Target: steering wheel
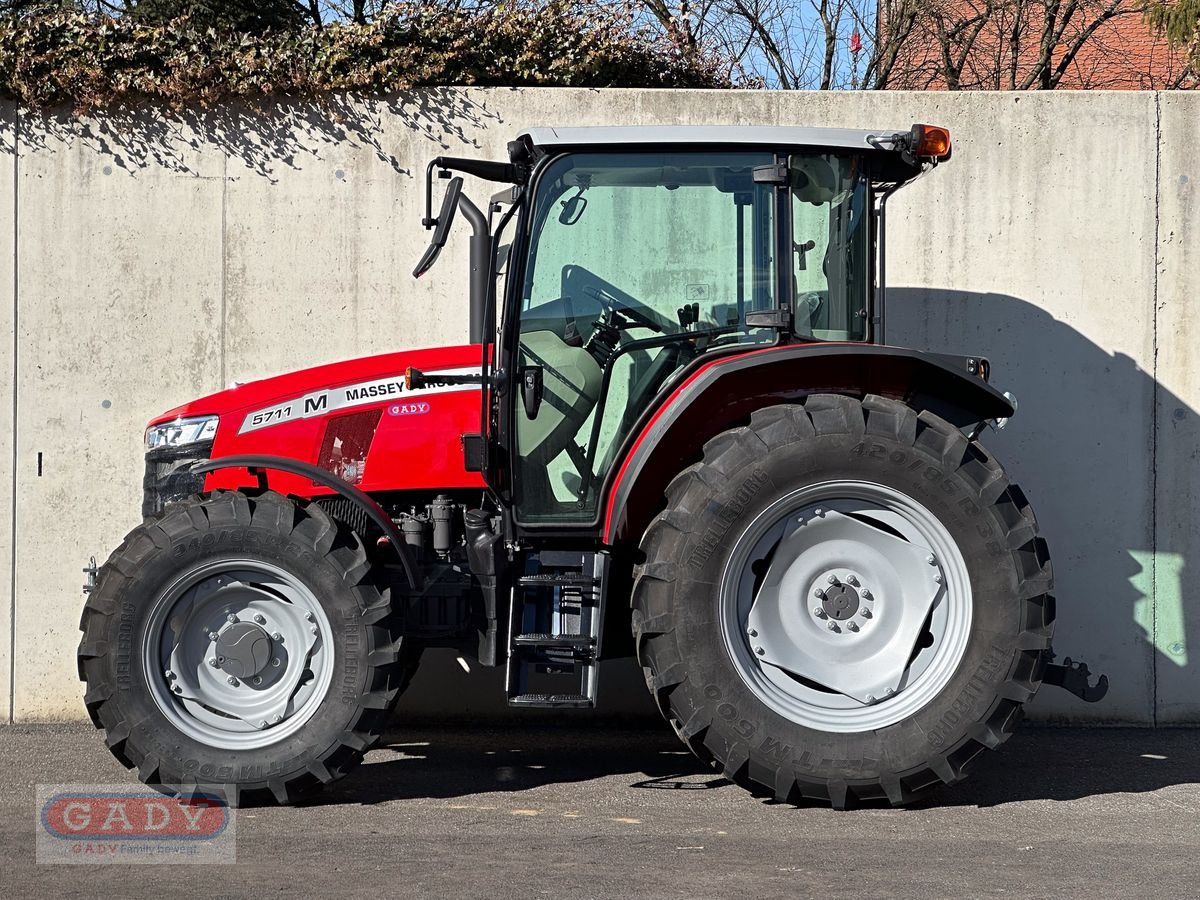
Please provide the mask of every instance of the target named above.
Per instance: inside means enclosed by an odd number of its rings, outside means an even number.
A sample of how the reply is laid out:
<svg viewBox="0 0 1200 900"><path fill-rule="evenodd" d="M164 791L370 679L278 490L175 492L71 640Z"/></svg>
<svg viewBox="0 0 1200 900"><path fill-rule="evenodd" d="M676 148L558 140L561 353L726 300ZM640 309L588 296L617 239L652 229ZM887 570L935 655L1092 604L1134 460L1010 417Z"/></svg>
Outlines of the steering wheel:
<svg viewBox="0 0 1200 900"><path fill-rule="evenodd" d="M677 324L652 308L644 304L625 292L613 289L590 287L586 291L605 307L624 316L635 324L660 334L677 328Z"/></svg>

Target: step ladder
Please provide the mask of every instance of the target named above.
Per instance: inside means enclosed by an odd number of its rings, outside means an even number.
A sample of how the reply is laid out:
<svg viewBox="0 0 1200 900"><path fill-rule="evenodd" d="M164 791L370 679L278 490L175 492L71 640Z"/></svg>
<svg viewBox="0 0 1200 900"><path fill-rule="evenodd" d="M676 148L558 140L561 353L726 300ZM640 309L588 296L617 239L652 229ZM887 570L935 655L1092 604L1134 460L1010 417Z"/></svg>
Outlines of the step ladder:
<svg viewBox="0 0 1200 900"><path fill-rule="evenodd" d="M556 708L594 708L597 694L598 666L602 632L603 604L609 559L606 553L571 551L542 551L527 558L525 574L517 579L510 596L508 651L506 676L508 704L515 707ZM541 689L541 685L563 682L563 687ZM539 682L539 690L531 687L533 681Z"/></svg>

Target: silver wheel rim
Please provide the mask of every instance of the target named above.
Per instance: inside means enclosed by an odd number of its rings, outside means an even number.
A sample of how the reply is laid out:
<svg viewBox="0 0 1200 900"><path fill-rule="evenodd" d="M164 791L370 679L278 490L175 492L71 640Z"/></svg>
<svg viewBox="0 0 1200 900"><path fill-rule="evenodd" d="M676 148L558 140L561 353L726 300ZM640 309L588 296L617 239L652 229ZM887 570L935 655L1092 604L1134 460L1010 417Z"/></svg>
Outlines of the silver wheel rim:
<svg viewBox="0 0 1200 900"><path fill-rule="evenodd" d="M202 743L225 749L248 750L270 745L298 731L318 709L332 682L333 658L330 623L318 599L306 585L280 567L260 560L230 559L207 563L186 573L159 594L150 613L142 653L148 687L155 704L180 732Z"/></svg>
<svg viewBox="0 0 1200 900"><path fill-rule="evenodd" d="M937 696L958 669L970 635L973 605L969 573L961 551L943 524L929 510L899 490L871 482L835 481L806 486L781 498L757 516L736 543L722 576L720 599L722 631L727 650L742 680L769 708L797 724L828 732L859 732L881 728L909 718Z"/></svg>

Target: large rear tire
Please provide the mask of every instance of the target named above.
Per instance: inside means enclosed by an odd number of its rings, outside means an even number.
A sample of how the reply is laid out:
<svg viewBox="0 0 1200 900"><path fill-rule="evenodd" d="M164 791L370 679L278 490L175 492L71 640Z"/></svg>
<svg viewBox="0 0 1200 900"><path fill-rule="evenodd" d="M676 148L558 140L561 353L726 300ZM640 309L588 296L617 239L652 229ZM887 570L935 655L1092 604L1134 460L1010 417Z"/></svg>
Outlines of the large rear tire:
<svg viewBox="0 0 1200 900"><path fill-rule="evenodd" d="M235 492L219 492L172 505L131 532L102 568L82 615L78 661L88 712L115 756L144 782L170 793L215 788L234 806L272 800L285 804L335 781L356 765L380 736L387 715L415 667L401 650L387 594L374 584L365 546L356 534L331 518L315 503L302 506L273 492L251 497Z"/></svg>
<svg viewBox="0 0 1200 900"><path fill-rule="evenodd" d="M983 447L943 420L893 400L824 394L756 412L749 425L720 434L705 445L702 461L684 470L667 488L667 507L647 528L633 590L633 624L638 656L661 711L691 750L739 785L786 802L814 799L842 808L857 801L912 802L939 785L959 781L982 750L995 748L1011 734L1022 706L1039 688L1054 628L1049 554L1027 501Z"/></svg>

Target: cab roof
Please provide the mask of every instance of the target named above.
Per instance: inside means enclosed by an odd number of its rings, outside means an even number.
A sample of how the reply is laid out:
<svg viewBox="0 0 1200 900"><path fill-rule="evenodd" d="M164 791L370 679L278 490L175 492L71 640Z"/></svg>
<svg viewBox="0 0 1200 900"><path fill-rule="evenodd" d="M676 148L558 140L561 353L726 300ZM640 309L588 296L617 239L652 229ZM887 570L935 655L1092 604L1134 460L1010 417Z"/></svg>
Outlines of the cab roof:
<svg viewBox="0 0 1200 900"><path fill-rule="evenodd" d="M573 150L617 151L651 147L677 150L743 147L784 148L859 152L872 159L871 178L877 185L902 184L917 177L928 166L902 152L893 137L908 134L909 128L853 129L791 126L663 125L637 126L534 127L521 132L516 143L532 147L535 154L551 154Z"/></svg>
<svg viewBox="0 0 1200 900"><path fill-rule="evenodd" d="M891 147L886 143L893 135L906 133L909 128L896 128L867 130L790 126L663 125L647 126L539 127L524 130L520 136L537 147L550 149L644 146L682 145L705 146L758 145L806 147L857 150L887 150Z"/></svg>

